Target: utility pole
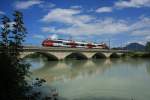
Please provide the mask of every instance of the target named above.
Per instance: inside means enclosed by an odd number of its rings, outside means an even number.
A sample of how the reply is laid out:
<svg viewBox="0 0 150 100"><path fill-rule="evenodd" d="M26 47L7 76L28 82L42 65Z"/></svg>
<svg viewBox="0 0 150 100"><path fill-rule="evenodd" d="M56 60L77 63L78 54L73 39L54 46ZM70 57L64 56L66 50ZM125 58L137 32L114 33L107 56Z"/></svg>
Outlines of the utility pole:
<svg viewBox="0 0 150 100"><path fill-rule="evenodd" d="M136 46L135 50L137 53L137 44L134 46Z"/></svg>
<svg viewBox="0 0 150 100"><path fill-rule="evenodd" d="M110 42L110 37L108 41L109 43L109 49L111 49Z"/></svg>
<svg viewBox="0 0 150 100"><path fill-rule="evenodd" d="M69 40L73 41L73 38L70 34Z"/></svg>
<svg viewBox="0 0 150 100"><path fill-rule="evenodd" d="M123 50L123 42L121 40L121 50Z"/></svg>

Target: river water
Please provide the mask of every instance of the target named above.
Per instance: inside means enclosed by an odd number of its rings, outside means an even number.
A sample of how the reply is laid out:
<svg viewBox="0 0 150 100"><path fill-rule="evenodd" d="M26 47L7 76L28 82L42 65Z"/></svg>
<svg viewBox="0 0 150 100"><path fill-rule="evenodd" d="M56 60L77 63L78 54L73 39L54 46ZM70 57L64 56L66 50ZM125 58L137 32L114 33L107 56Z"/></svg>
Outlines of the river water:
<svg viewBox="0 0 150 100"><path fill-rule="evenodd" d="M59 92L59 96L65 100L150 100L150 59L130 59L132 58L124 59L110 59L88 60L78 60L56 61L48 61L42 58L31 59L28 58L27 62L30 62L32 66L31 69L33 73L33 76L43 78L47 81L48 86L56 88Z"/></svg>

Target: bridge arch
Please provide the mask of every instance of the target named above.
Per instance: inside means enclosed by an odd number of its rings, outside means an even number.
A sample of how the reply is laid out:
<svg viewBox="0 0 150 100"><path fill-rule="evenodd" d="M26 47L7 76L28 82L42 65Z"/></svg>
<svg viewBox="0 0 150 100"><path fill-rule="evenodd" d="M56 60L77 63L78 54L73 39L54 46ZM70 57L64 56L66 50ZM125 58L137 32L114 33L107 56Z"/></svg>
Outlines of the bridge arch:
<svg viewBox="0 0 150 100"><path fill-rule="evenodd" d="M83 59L87 59L89 58L80 52L74 52L70 54L65 57L65 59L74 59L79 60Z"/></svg>
<svg viewBox="0 0 150 100"><path fill-rule="evenodd" d="M110 58L119 58L120 56L120 55L116 53L112 53L110 56Z"/></svg>
<svg viewBox="0 0 150 100"><path fill-rule="evenodd" d="M107 58L106 55L100 52L95 53L92 57L94 59L95 59Z"/></svg>
<svg viewBox="0 0 150 100"><path fill-rule="evenodd" d="M56 56L50 53L44 52L33 52L35 53L30 53L25 55L23 58L26 58L31 56L32 54L34 58L34 55L37 56L41 55L47 58L47 60L52 61L57 61L58 59Z"/></svg>

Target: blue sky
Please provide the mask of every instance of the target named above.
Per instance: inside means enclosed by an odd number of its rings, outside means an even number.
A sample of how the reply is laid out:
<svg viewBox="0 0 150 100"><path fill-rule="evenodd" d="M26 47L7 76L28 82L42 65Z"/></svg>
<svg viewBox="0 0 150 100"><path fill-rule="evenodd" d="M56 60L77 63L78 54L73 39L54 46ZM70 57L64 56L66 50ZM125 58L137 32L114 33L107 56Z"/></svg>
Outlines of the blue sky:
<svg viewBox="0 0 150 100"><path fill-rule="evenodd" d="M69 39L71 38L75 40L83 41L100 42L104 42L108 43L108 40L110 40L112 46L118 46L125 45L132 42L138 42L144 44L145 42L150 40L150 0L0 0L0 15L6 15L12 18L12 14L14 10L18 10L24 13L24 21L28 32L25 44L37 45L41 45L41 42L46 38L51 37L65 39Z"/></svg>

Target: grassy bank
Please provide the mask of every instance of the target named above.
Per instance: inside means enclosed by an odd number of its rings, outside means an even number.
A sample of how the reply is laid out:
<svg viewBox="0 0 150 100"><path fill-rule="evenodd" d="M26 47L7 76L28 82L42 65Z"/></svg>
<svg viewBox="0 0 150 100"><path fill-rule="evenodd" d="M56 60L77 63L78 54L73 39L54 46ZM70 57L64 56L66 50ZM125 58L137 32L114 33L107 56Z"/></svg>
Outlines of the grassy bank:
<svg viewBox="0 0 150 100"><path fill-rule="evenodd" d="M139 52L130 52L122 56L127 57L140 58L150 58L150 51L149 53Z"/></svg>

